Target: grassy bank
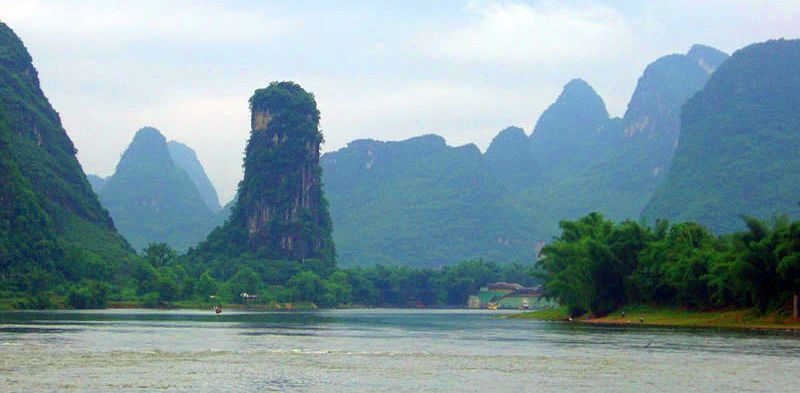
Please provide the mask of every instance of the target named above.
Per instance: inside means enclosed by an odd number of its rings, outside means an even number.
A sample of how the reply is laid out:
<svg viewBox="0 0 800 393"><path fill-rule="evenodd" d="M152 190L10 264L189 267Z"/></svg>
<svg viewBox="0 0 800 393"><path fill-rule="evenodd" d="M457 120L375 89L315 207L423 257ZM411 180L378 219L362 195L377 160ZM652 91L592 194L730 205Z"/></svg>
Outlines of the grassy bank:
<svg viewBox="0 0 800 393"><path fill-rule="evenodd" d="M711 311L693 311L670 307L662 307L643 305L624 307L625 313L624 319L619 311L604 317L588 319L584 316L573 318L573 322L593 324L638 325L692 327L739 328L749 329L800 330L800 321L789 317L781 316L776 313L761 315L751 309L738 309ZM557 321L567 321L569 317L566 308L556 308L529 312L509 316L509 318Z"/></svg>

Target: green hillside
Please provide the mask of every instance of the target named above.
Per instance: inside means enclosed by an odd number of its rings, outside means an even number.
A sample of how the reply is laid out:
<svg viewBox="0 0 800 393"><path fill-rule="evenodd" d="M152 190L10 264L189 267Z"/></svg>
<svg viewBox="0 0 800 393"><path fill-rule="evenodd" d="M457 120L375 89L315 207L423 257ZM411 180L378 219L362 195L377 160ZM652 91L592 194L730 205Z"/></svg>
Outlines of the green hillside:
<svg viewBox="0 0 800 393"><path fill-rule="evenodd" d="M437 266L477 257L500 260L532 260L535 255L535 244L543 238L537 229L543 225L540 218L524 208L509 195L508 189L495 178L480 151L473 145L454 147L447 146L443 138L435 135L427 135L399 142L382 142L370 140L353 141L345 149L323 155L323 180L330 203L340 264L344 266L383 264L406 264L416 266Z"/></svg>
<svg viewBox="0 0 800 393"><path fill-rule="evenodd" d="M717 232L729 232L742 229L741 215L768 218L776 214L787 213L797 217L800 212L800 103L800 40L777 40L748 46L734 53L712 76L703 90L689 100L683 108L681 136L671 170L666 179L657 189L642 215L649 220L666 219L673 221L695 220Z"/></svg>
<svg viewBox="0 0 800 393"><path fill-rule="evenodd" d="M26 290L34 292L56 282L75 281L85 278L109 279L114 266L118 266L132 256L132 251L123 238L117 234L109 215L101 206L76 158L76 150L61 124L58 113L53 109L40 88L37 72L24 45L9 27L0 22L0 290Z"/></svg>

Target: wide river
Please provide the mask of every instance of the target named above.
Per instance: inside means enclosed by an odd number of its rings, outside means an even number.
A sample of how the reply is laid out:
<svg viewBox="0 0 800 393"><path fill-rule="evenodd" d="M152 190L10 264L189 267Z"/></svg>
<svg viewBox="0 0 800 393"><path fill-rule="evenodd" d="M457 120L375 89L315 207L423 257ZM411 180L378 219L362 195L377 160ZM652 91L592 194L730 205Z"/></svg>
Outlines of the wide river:
<svg viewBox="0 0 800 393"><path fill-rule="evenodd" d="M676 392L699 391L800 392L800 335L782 332L750 332L725 330L652 328L639 326L607 327L496 318L503 313L485 311L368 309L297 312L225 312L219 316L207 311L178 310L172 311L113 310L94 311L0 312L0 392L68 391L93 392L160 391L205 392L245 391L394 392L438 391L443 392L653 391Z"/></svg>

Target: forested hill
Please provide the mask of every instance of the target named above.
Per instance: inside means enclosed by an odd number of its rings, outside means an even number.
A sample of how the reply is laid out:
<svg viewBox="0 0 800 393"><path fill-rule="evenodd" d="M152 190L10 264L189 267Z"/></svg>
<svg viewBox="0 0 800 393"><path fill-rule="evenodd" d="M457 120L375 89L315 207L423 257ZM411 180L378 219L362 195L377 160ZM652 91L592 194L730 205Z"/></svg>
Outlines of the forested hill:
<svg viewBox="0 0 800 393"><path fill-rule="evenodd" d="M62 126L58 113L53 109L40 88L37 70L33 67L31 57L22 42L7 25L0 23L0 283L0 287L13 290L22 290L33 281L45 285L54 279L76 281L86 278L104 279L109 272L108 267L121 263L132 255L132 251L123 238L116 233L112 220L100 204L76 158L76 150ZM27 280L32 274L42 280Z"/></svg>
<svg viewBox="0 0 800 393"><path fill-rule="evenodd" d="M536 255L535 244L544 234L536 229L547 227L537 216L523 207L496 178L476 146L449 147L441 136L426 135L399 142L382 142L371 140L352 141L346 148L322 156L323 178L335 227L334 236L339 253L339 263L344 266L383 264L404 264L418 266L438 266L469 258L483 258L506 261L531 261Z"/></svg>
<svg viewBox="0 0 800 393"><path fill-rule="evenodd" d="M648 220L667 219L674 221L694 220L718 232L729 232L742 229L741 215L769 218L776 214L787 213L795 217L800 215L800 91L800 40L779 40L751 45L738 51L715 72L702 91L689 100L683 108L681 135L671 171L666 179L658 188L643 214Z"/></svg>
<svg viewBox="0 0 800 393"><path fill-rule="evenodd" d="M146 127L137 132L132 142L122 156L114 174L108 178L99 193L102 203L107 207L120 231L137 250L141 250L149 243L166 243L182 252L204 239L217 223L211 210L201 196L190 176L173 161L165 139L157 129Z"/></svg>

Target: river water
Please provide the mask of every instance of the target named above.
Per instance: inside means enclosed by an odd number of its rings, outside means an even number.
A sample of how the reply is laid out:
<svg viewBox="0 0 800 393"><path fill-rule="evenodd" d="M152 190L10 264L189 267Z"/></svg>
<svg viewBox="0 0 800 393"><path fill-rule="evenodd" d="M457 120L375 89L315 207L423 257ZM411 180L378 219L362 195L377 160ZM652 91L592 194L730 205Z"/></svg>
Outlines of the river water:
<svg viewBox="0 0 800 393"><path fill-rule="evenodd" d="M178 310L170 311L120 310L29 312L0 312L0 392L73 391L88 392L167 391L194 392L224 392L229 391L408 392L427 391L452 392L588 391L687 392L697 391L800 392L800 335L783 332L752 332L706 329L675 329L634 326L610 327L496 318L502 313L489 311L372 309L299 312L225 312L218 316L209 311Z"/></svg>

